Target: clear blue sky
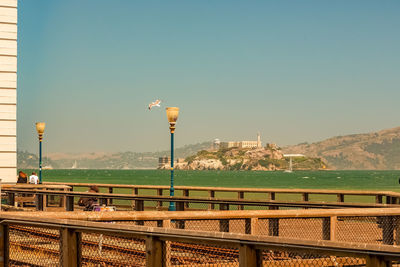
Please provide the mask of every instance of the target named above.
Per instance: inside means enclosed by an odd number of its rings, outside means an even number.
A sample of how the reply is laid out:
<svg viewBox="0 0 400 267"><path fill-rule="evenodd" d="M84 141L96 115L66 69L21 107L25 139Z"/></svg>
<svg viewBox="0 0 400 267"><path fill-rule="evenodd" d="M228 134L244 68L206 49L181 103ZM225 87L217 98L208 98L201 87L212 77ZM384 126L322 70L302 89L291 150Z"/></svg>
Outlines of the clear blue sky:
<svg viewBox="0 0 400 267"><path fill-rule="evenodd" d="M169 133L164 106L177 106L181 108L176 134L176 146L215 139L228 140L255 139L257 130L261 132L263 142L271 142L283 145L318 141L332 136L373 131L400 125L400 1L319 1L237 1L233 0L187 1L70 0L66 1L43 0L19 1L18 78L18 150L37 151L37 137L34 127L35 121L45 121L47 125L45 136L45 152L152 151L169 149ZM148 103L158 98L163 101L162 108L149 112L146 108Z"/></svg>

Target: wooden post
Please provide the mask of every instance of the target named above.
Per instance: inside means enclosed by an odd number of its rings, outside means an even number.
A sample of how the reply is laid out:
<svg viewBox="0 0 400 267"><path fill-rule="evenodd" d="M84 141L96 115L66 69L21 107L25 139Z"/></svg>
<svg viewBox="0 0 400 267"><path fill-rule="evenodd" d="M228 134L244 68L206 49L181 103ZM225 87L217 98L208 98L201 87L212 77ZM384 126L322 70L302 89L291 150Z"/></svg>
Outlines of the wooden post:
<svg viewBox="0 0 400 267"><path fill-rule="evenodd" d="M238 194L238 198L239 200L243 200L244 198L244 192L243 191L239 191ZM244 208L244 206L242 205L238 205L238 210L243 210Z"/></svg>
<svg viewBox="0 0 400 267"><path fill-rule="evenodd" d="M344 195L342 194L337 194L337 202L344 202Z"/></svg>
<svg viewBox="0 0 400 267"><path fill-rule="evenodd" d="M276 195L275 192L272 192L268 193L268 199L269 201L274 200L276 199Z"/></svg>
<svg viewBox="0 0 400 267"><path fill-rule="evenodd" d="M367 255L366 258L366 267L388 267L392 266L390 262L385 261L384 257L383 256L371 255Z"/></svg>
<svg viewBox="0 0 400 267"><path fill-rule="evenodd" d="M15 193L11 192L8 192L8 205L13 206L15 205Z"/></svg>
<svg viewBox="0 0 400 267"><path fill-rule="evenodd" d="M211 190L209 192L209 198L215 198L215 191ZM209 210L214 210L215 208L215 204L211 203L210 202L208 209Z"/></svg>
<svg viewBox="0 0 400 267"><path fill-rule="evenodd" d="M76 231L75 229L66 228L62 228L60 231L61 242L60 247L60 254L62 265L64 267L70 267L81 266L81 233Z"/></svg>
<svg viewBox="0 0 400 267"><path fill-rule="evenodd" d="M309 201L309 194L307 193L302 193L302 201L306 202Z"/></svg>
<svg viewBox="0 0 400 267"><path fill-rule="evenodd" d="M135 200L135 211L143 211L144 209L144 201L142 200Z"/></svg>
<svg viewBox="0 0 400 267"><path fill-rule="evenodd" d="M105 205L107 205L107 198L100 198L99 200L99 204L100 206Z"/></svg>
<svg viewBox="0 0 400 267"><path fill-rule="evenodd" d="M106 205L112 205L113 203L113 199L112 198L108 198L110 199L106 199L108 200L108 204ZM113 187L109 187L108 190L110 194L113 194Z"/></svg>
<svg viewBox="0 0 400 267"><path fill-rule="evenodd" d="M157 210L161 210L162 208L163 202L161 201L157 201L157 205L156 208ZM163 194L163 189L157 189L157 194L158 196L162 196Z"/></svg>
<svg viewBox="0 0 400 267"><path fill-rule="evenodd" d="M258 234L258 218L248 218L246 219L245 220L245 234L249 234L256 235Z"/></svg>
<svg viewBox="0 0 400 267"><path fill-rule="evenodd" d="M36 194L36 210L41 211L43 211L44 203L43 204L44 195L40 194Z"/></svg>
<svg viewBox="0 0 400 267"><path fill-rule="evenodd" d="M244 244L241 244L239 248L239 266L242 267L250 267L261 266L258 262L258 258L259 258L258 254L259 254L257 249L256 249L252 246Z"/></svg>
<svg viewBox="0 0 400 267"><path fill-rule="evenodd" d="M331 217L330 218L330 240L332 241L336 241L337 225L337 216L333 216Z"/></svg>
<svg viewBox="0 0 400 267"><path fill-rule="evenodd" d="M74 196L66 196L66 211L74 211Z"/></svg>
<svg viewBox="0 0 400 267"><path fill-rule="evenodd" d="M220 219L219 222L220 228L220 232L229 232L229 219ZM229 210L229 204L222 203L218 205L220 205L220 210Z"/></svg>
<svg viewBox="0 0 400 267"><path fill-rule="evenodd" d="M159 238L151 236L147 236L146 239L146 266L163 266L163 246L162 242Z"/></svg>
<svg viewBox="0 0 400 267"><path fill-rule="evenodd" d="M378 204L382 204L383 202L383 196L381 195L376 195L375 198L375 202Z"/></svg>
<svg viewBox="0 0 400 267"><path fill-rule="evenodd" d="M189 197L189 190L188 189L184 189L183 192L183 196L185 197ZM189 202L185 202L184 204L184 208L189 208Z"/></svg>
<svg viewBox="0 0 400 267"><path fill-rule="evenodd" d="M276 199L276 195L275 192L270 192L268 195L268 200L270 201L274 201ZM271 206L267 207L270 209L268 210L275 210L278 208L274 206L269 205Z"/></svg>
<svg viewBox="0 0 400 267"><path fill-rule="evenodd" d="M163 228L171 228L171 220L167 219L169 220L163 220L162 223Z"/></svg>
<svg viewBox="0 0 400 267"><path fill-rule="evenodd" d="M0 226L0 267L4 267L9 266L9 247L10 249L9 240L9 226L6 224L1 223Z"/></svg>
<svg viewBox="0 0 400 267"><path fill-rule="evenodd" d="M131 202L131 206L132 210L135 210L135 200L132 200ZM133 188L132 191L132 195L136 195L135 192L136 192L136 188Z"/></svg>
<svg viewBox="0 0 400 267"><path fill-rule="evenodd" d="M181 201L177 201L175 205L176 205L176 211L183 211L185 210L185 206L186 202Z"/></svg>

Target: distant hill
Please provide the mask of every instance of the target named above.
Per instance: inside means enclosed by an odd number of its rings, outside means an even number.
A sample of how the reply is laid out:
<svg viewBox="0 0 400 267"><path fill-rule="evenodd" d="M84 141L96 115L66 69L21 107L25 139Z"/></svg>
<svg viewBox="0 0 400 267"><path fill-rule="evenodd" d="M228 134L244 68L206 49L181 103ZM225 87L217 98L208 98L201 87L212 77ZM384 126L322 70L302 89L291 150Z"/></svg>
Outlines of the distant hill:
<svg viewBox="0 0 400 267"><path fill-rule="evenodd" d="M139 169L158 168L158 158L164 156L169 156L171 151L161 151L159 152L145 152L141 153L137 152L101 153L84 153L78 154L58 153L50 154L43 159L43 166L56 169L69 169L76 164L76 168L91 169ZM196 153L201 150L208 149L211 147L212 142L204 142L196 144L183 146L175 149L175 158L185 158ZM18 151L18 168L37 168L38 164L38 155L23 151Z"/></svg>
<svg viewBox="0 0 400 267"><path fill-rule="evenodd" d="M330 168L337 169L367 169L380 170L387 169L400 170L400 127L388 129L372 133L347 135L330 138L323 141L310 144L304 143L292 146L282 147L283 153L300 153L310 157L320 157Z"/></svg>

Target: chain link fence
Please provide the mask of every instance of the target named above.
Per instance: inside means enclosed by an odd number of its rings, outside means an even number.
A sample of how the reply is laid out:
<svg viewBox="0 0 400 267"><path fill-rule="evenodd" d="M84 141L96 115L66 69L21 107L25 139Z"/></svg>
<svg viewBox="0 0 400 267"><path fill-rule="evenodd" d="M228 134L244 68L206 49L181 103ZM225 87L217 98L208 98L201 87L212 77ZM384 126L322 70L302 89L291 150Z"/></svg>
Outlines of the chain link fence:
<svg viewBox="0 0 400 267"><path fill-rule="evenodd" d="M8 223L4 229L8 229L6 234L8 247L8 266L62 266L65 259L65 249L75 249L79 259L79 266L147 266L149 256L158 250L150 250L156 246L155 239L159 244L160 258L164 266L239 266L244 263L248 266L289 266L367 266L369 249L364 255L359 253L347 252L342 246L336 251L332 249L319 252L318 248L309 245L305 248L299 249L293 246L278 243L272 248L270 243L264 245L259 240L254 246L241 242L246 239L246 235L241 235L238 242L233 242L232 237L223 235L215 242L205 238L205 234L197 236L192 233L191 237L185 238L184 232L175 233L175 237L164 236L164 231L156 238L157 232L150 229L140 228L140 235L137 231L130 234L129 229L120 224L112 223L91 223L98 226L93 230L87 229L82 225L80 230L71 228L75 234L79 234L75 248L68 247L64 244L69 244L60 233L66 228L65 223L60 225L58 229L44 226L29 226L18 223ZM354 224L359 227L357 223L370 224L372 228L365 228L364 232L370 229L382 229L379 225L385 228L384 223L389 220L384 217L369 217L365 218L355 217L344 217L339 219L339 225L343 223L349 225ZM221 220L184 221L180 220L173 220L170 225L171 228L182 228L183 221L186 229L195 229L207 224L210 231L219 231L221 227ZM236 219L228 221L229 232L249 232L248 221ZM301 238L307 239L307 235L312 233L311 227L321 227L321 218L297 220L298 225L302 224L310 232L302 232ZM288 236L295 231L290 230L291 224L295 219L282 219L279 223L282 227L279 234ZM142 221L144 226L155 227L158 221ZM395 257L391 256L391 265L399 264L400 254ZM137 224L137 220L136 221L123 222L128 227ZM121 232L107 229L120 229L120 225L125 231ZM210 233L208 238L216 238L215 234ZM260 220L263 225L268 220ZM340 234L337 239L345 239ZM312 237L322 238L319 234ZM354 236L358 236L359 232L354 232ZM349 234L347 238L353 238ZM104 232L100 230L103 226ZM360 241L369 241L364 239Z"/></svg>

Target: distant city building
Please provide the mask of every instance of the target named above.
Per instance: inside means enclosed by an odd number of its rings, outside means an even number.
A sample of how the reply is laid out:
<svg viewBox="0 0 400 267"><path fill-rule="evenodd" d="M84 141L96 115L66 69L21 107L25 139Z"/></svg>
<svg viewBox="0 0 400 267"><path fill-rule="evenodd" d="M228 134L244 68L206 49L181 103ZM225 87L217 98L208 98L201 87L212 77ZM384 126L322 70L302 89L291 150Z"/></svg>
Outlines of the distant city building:
<svg viewBox="0 0 400 267"><path fill-rule="evenodd" d="M158 167L161 168L165 166L165 165L169 165L170 167L171 163L171 158L166 156L164 157L159 157L159 162ZM186 161L185 160L184 158L177 158L174 162L174 164L178 163L182 163Z"/></svg>
<svg viewBox="0 0 400 267"><path fill-rule="evenodd" d="M261 137L259 132L257 135L257 140L255 141L234 141L224 142L220 142L220 148L231 148L235 147L240 148L261 148L262 146Z"/></svg>
<svg viewBox="0 0 400 267"><path fill-rule="evenodd" d="M169 166L171 162L171 158L166 156L164 157L159 157L159 167L161 167L167 164L169 164Z"/></svg>

